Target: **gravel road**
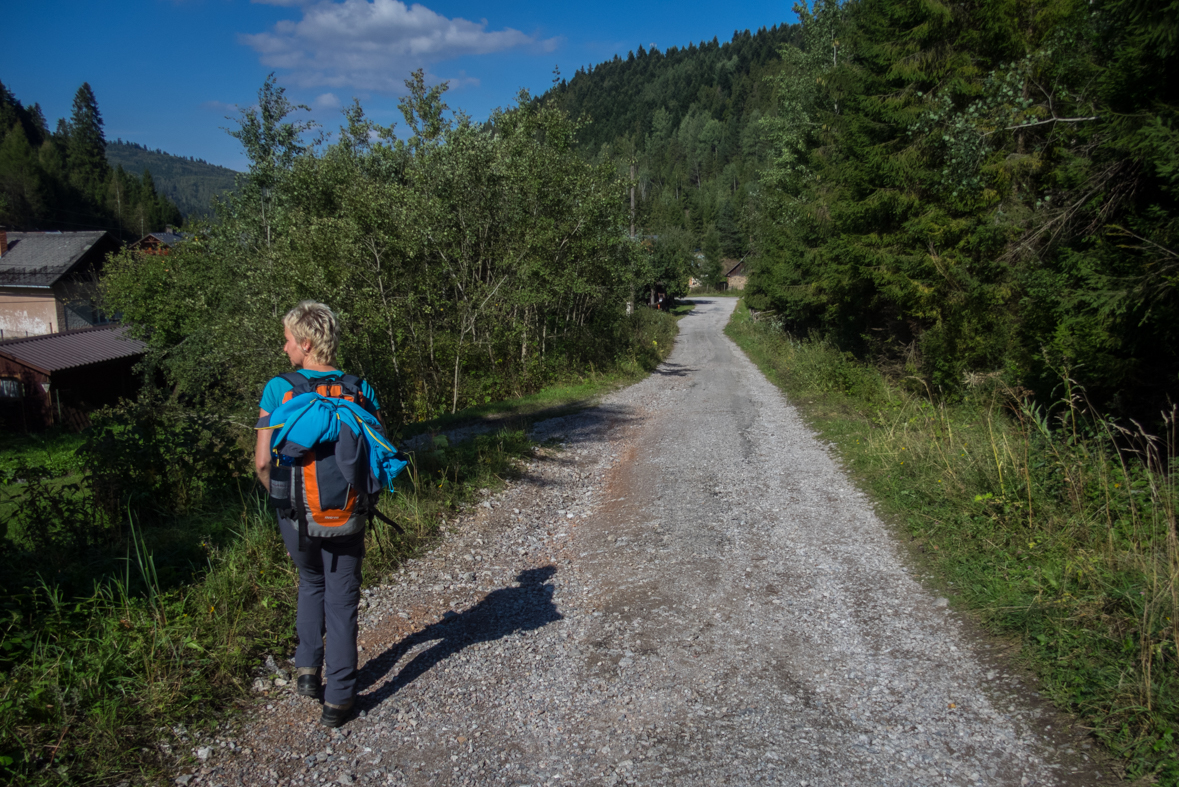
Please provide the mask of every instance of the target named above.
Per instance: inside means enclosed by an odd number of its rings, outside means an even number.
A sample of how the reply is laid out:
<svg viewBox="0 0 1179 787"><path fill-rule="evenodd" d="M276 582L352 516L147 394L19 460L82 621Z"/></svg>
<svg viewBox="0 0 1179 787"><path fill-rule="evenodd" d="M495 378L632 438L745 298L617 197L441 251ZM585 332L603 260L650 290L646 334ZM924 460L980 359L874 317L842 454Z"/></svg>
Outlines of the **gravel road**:
<svg viewBox="0 0 1179 787"><path fill-rule="evenodd" d="M654 375L578 415L543 422L534 431L552 446L538 451L524 477L449 524L441 543L430 555L407 564L393 583L367 591L362 608L362 715L337 732L318 726L318 704L270 682L291 664L271 661L256 711L242 728L192 745L195 758L176 781L186 785L325 784L508 784L1066 785L1115 781L1090 756L1089 745L1036 695L1034 686L921 581L918 566L787 401L721 332L736 300L712 298L683 320L675 352Z"/></svg>

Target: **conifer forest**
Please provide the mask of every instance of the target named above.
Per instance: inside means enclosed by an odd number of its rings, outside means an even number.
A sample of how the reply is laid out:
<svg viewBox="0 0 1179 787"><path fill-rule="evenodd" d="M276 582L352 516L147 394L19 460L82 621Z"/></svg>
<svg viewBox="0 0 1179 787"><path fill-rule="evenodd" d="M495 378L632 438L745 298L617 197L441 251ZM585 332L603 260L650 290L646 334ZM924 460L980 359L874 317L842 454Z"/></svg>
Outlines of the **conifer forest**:
<svg viewBox="0 0 1179 787"><path fill-rule="evenodd" d="M824 333L846 350L893 362L950 397L979 375L992 375L1034 391L1047 403L1063 372L1082 385L1099 410L1154 422L1173 399L1179 370L1176 197L1179 184L1179 93L1171 76L1179 63L1177 6L1139 1L931 3L864 1L852 3L821 2L802 16L803 47L787 49L776 83L777 111L769 125L771 155L762 174L757 259L748 303L777 312L791 331Z"/></svg>
<svg viewBox="0 0 1179 787"><path fill-rule="evenodd" d="M87 82L76 91L69 120L60 119L52 132L38 103L26 107L0 82L0 225L17 231L65 231L106 230L124 240L133 240L171 224L179 226L183 217L174 202L158 192L149 169L133 176L120 165L112 167L108 161L104 124L96 96Z"/></svg>
<svg viewBox="0 0 1179 787"><path fill-rule="evenodd" d="M357 320L351 354L396 388L413 418L527 387L578 331L587 336L658 282L674 295L686 294L689 276L716 286L725 266L747 260L750 307L775 314L792 334L824 336L845 351L886 364L951 399L973 381L996 378L1049 399L1063 373L1080 384L1103 413L1156 421L1179 377L1175 282L1176 88L1169 85L1177 24L1169 7L1123 0L1095 3L843 3L822 1L799 9L801 22L662 51L644 49L586 69L480 124L447 112L440 90L421 85L405 105L409 125L378 130L354 107L334 142L311 145L276 82L264 90L274 104L238 132L252 163L237 193L227 194L192 252L234 271L277 304L314 292L331 293ZM71 119L50 134L36 104L26 109L5 91L1 101L5 134L0 159L6 220L11 227L104 215L129 234L178 216L145 172L140 181L104 163L101 121L92 92L82 86ZM157 300L141 282L161 283L127 259L107 281L110 304L151 329L178 391L222 391L207 379L215 340L189 331L197 313ZM212 312L248 323L263 311L244 288L224 293L213 275L177 283ZM254 358L257 336L236 324L241 353ZM532 147L560 165L535 169ZM178 352L163 349L178 336L190 337Z"/></svg>
<svg viewBox="0 0 1179 787"><path fill-rule="evenodd" d="M704 277L716 276L720 259L748 257L752 271L747 299L754 309L773 311L790 333L823 336L857 356L881 361L953 398L971 380L991 375L1049 398L1065 369L1103 411L1157 421L1179 382L1176 194L1179 159L1175 74L1179 26L1175 6L1134 1L937 3L822 0L799 8L801 23L666 52L644 51L578 73L544 98L592 121L579 137L584 155L612 162L624 177L634 166L640 230L661 259L699 265L691 250L703 250Z"/></svg>

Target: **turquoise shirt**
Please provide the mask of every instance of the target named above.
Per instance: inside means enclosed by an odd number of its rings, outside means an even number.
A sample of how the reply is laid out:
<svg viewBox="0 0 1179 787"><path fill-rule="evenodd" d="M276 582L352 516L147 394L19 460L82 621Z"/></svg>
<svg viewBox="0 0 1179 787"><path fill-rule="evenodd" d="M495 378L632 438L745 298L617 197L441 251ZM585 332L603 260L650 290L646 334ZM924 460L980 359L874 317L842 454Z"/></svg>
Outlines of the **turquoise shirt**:
<svg viewBox="0 0 1179 787"><path fill-rule="evenodd" d="M265 385L260 404L260 409L271 414L282 402L283 396L292 389L292 384L280 377L274 377ZM366 380L361 382L361 391L370 403L370 410L375 413L379 408L379 404L376 394ZM296 371L311 380L342 374L340 371L313 371L305 369L297 369Z"/></svg>

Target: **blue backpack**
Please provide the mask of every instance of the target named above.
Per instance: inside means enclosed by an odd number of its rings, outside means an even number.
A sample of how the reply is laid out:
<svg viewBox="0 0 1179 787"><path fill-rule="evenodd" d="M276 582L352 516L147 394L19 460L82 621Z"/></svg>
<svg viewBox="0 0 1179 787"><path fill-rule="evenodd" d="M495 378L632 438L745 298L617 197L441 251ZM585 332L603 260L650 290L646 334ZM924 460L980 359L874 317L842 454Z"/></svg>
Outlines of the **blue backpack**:
<svg viewBox="0 0 1179 787"><path fill-rule="evenodd" d="M293 390L270 416L271 444L271 502L280 513L299 523L300 550L304 550L307 538L351 535L362 531L370 519L375 516L403 533L400 527L377 510L376 503L382 489L391 489L394 478L407 466L407 458L389 442L378 419L346 393L359 392L359 379L349 375L346 386L334 377L310 381L315 390Z"/></svg>

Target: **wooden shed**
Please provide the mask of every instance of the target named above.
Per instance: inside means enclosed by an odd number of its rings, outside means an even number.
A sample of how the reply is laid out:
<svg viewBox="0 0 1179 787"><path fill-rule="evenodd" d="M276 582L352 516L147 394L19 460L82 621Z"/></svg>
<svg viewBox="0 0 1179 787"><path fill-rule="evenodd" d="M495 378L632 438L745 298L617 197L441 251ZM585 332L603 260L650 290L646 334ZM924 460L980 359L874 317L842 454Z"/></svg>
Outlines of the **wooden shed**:
<svg viewBox="0 0 1179 787"><path fill-rule="evenodd" d="M0 415L10 429L17 431L37 431L58 423L78 431L89 424L88 413L98 407L117 402L119 398L136 396L141 381L133 372L133 366L143 355L146 345L128 336L124 326L107 325L38 336L0 341Z"/></svg>
<svg viewBox="0 0 1179 787"><path fill-rule="evenodd" d="M746 271L746 257L740 260L726 259L722 261L722 266L726 283L725 289L729 290L744 290L748 279L748 275Z"/></svg>

